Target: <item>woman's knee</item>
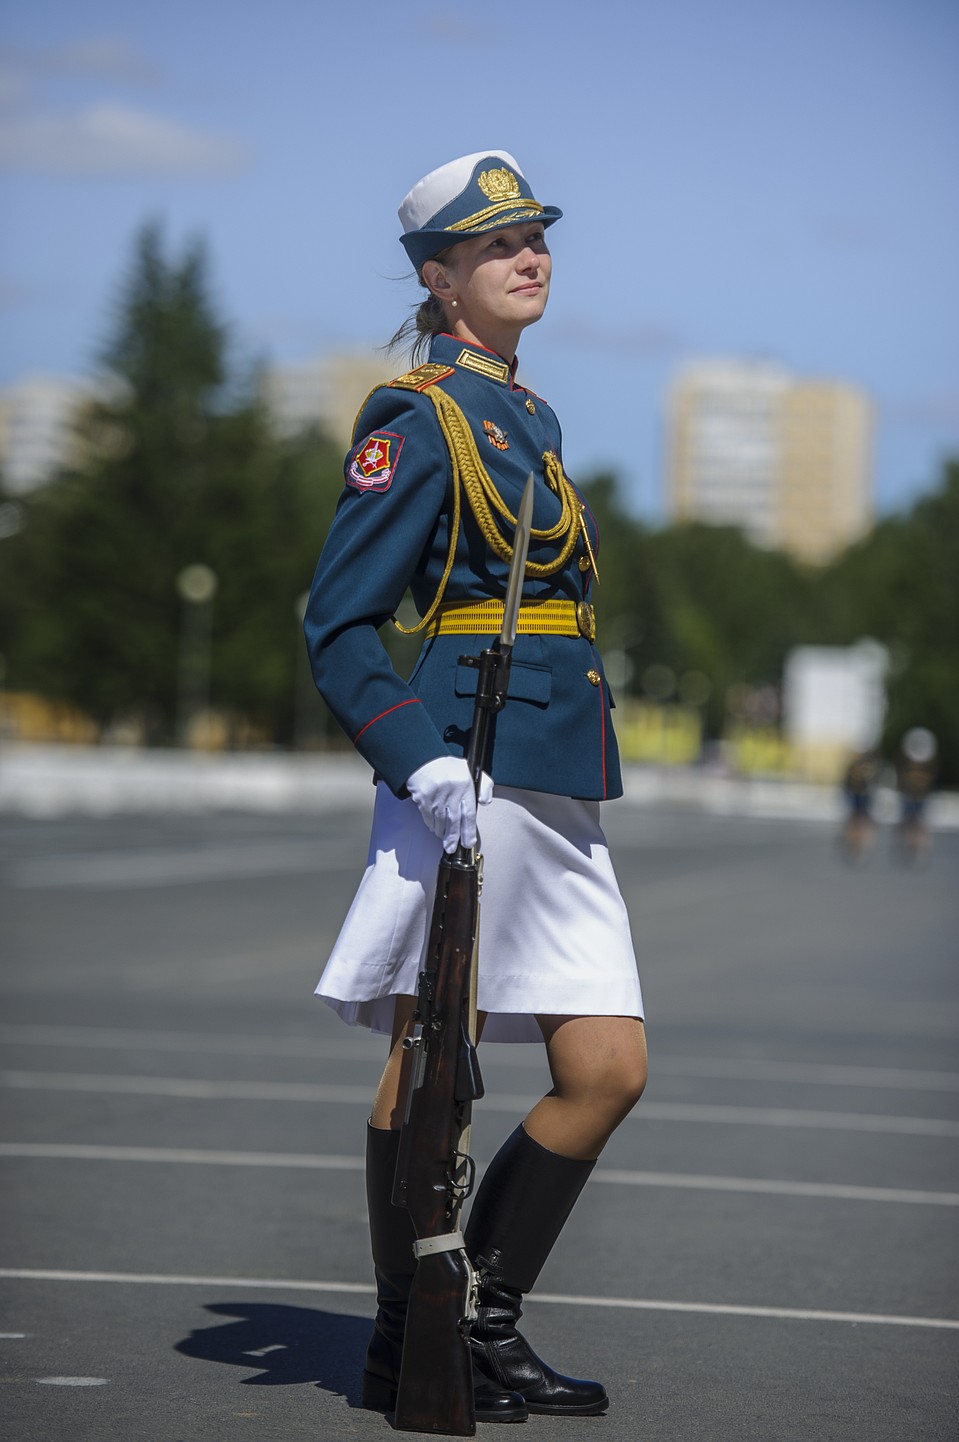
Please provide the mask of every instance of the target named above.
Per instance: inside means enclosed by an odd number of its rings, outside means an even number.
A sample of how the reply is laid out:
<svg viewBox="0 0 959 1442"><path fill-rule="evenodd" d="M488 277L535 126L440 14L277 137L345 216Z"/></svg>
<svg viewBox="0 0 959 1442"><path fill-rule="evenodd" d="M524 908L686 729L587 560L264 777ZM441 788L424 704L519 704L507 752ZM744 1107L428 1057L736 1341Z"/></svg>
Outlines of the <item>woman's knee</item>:
<svg viewBox="0 0 959 1442"><path fill-rule="evenodd" d="M541 1018L555 1091L559 1095L594 1104L620 1117L627 1115L640 1099L646 1086L648 1071L644 1026L637 1018Z"/></svg>
<svg viewBox="0 0 959 1442"><path fill-rule="evenodd" d="M648 1077L648 1068L645 1056L620 1072L617 1080L616 1089L621 1102L627 1113L639 1102L645 1090Z"/></svg>
<svg viewBox="0 0 959 1442"><path fill-rule="evenodd" d="M620 1119L628 1115L642 1097L646 1085L648 1072L645 1057L622 1058L606 1067L600 1066L590 1075L584 1078L586 1088L594 1100Z"/></svg>

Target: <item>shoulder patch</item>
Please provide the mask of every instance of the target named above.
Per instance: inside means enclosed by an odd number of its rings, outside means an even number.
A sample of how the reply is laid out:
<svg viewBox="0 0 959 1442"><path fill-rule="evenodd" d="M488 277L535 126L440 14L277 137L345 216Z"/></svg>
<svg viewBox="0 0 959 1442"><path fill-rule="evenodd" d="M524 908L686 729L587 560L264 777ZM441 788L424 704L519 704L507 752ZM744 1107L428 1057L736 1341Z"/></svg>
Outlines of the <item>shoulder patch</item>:
<svg viewBox="0 0 959 1442"><path fill-rule="evenodd" d="M384 431L377 431L369 435L355 448L348 460L346 471L346 484L360 491L385 492L390 486L396 471L405 436Z"/></svg>
<svg viewBox="0 0 959 1442"><path fill-rule="evenodd" d="M454 367L431 362L422 365L389 382L390 387L415 391L423 391L430 386L454 373Z"/></svg>

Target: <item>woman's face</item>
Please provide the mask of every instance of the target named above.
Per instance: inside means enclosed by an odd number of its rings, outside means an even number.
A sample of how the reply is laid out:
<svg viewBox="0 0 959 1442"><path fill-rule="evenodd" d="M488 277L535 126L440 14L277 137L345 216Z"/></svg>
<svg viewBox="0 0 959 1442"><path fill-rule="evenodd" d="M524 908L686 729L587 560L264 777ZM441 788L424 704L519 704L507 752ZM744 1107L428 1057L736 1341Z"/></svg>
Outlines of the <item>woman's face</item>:
<svg viewBox="0 0 959 1442"><path fill-rule="evenodd" d="M547 303L552 264L541 222L525 222L463 241L452 248L442 264L433 262L448 286L431 286L446 304L457 334L474 339L511 359L522 329L540 319ZM455 297L456 307L449 305Z"/></svg>

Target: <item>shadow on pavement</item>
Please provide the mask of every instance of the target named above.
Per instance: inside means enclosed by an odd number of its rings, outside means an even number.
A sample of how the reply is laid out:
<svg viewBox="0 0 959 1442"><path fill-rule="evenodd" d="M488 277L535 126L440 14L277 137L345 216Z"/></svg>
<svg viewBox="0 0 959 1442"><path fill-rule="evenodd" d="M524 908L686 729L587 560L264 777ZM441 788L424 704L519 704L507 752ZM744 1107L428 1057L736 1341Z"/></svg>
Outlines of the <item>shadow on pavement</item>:
<svg viewBox="0 0 959 1442"><path fill-rule="evenodd" d="M363 1360L372 1325L367 1318L293 1306L256 1302L235 1302L206 1304L205 1311L237 1320L195 1331L174 1346L177 1352L193 1358L256 1369L258 1374L241 1379L244 1385L288 1385L313 1383L319 1388L343 1396L351 1407L360 1407L360 1386Z"/></svg>

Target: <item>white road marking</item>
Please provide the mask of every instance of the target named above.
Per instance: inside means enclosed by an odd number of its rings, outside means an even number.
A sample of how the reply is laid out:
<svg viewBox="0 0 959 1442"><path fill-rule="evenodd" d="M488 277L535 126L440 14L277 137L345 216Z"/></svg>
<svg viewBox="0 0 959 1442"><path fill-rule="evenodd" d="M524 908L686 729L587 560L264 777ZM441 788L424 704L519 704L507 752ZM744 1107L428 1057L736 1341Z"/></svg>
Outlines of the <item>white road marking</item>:
<svg viewBox="0 0 959 1442"><path fill-rule="evenodd" d="M677 1121L712 1124L754 1125L776 1127L792 1127L937 1137L959 1137L959 1122L944 1119L783 1108L770 1108L688 1104L650 1101L642 1104L632 1116L638 1120Z"/></svg>
<svg viewBox="0 0 959 1442"><path fill-rule="evenodd" d="M942 1192L897 1188L860 1186L855 1185L650 1172L634 1172L600 1168L592 1174L591 1181L610 1184L732 1192L864 1202L881 1202L959 1207L959 1192Z"/></svg>
<svg viewBox="0 0 959 1442"><path fill-rule="evenodd" d="M226 1166L256 1168L363 1172L365 1165L363 1157L331 1154L282 1153L91 1144L25 1143L0 1143L0 1159L37 1159ZM592 1181L605 1184L745 1193L778 1196L959 1207L959 1192L952 1192L807 1182L599 1168L593 1174Z"/></svg>
<svg viewBox="0 0 959 1442"><path fill-rule="evenodd" d="M0 1073L0 1085L16 1089L89 1092L100 1093L161 1096L191 1099L369 1104L371 1093L370 1086L328 1085L309 1083L212 1081L184 1078L105 1075L84 1073L57 1073L8 1071Z"/></svg>
<svg viewBox="0 0 959 1442"><path fill-rule="evenodd" d="M369 1036L326 1039L299 1036L290 1038L183 1032L164 1032L135 1029L62 1025L28 1025L0 1024L0 1041L13 1045L92 1048L138 1051L170 1051L198 1055L205 1054L307 1057L312 1060L370 1059L383 1062L387 1047L386 1038ZM542 1050L536 1048L536 1059L542 1066Z"/></svg>
<svg viewBox="0 0 959 1442"><path fill-rule="evenodd" d="M12 1340L27 1339L28 1334L21 1332L0 1332L0 1340Z"/></svg>
<svg viewBox="0 0 959 1442"><path fill-rule="evenodd" d="M16 1089L163 1096L192 1099L370 1105L370 1086L306 1083L205 1080L182 1078L20 1071L0 1072L0 1086ZM627 1121L658 1121L791 1127L933 1137L959 1137L959 1122L933 1118L782 1108L770 1108L644 1101ZM483 1099L484 1110L525 1114L541 1098L534 1096L492 1093Z"/></svg>
<svg viewBox="0 0 959 1442"><path fill-rule="evenodd" d="M330 1038L249 1036L64 1025L0 1024L0 1041L15 1045L169 1051L198 1055L209 1054L305 1057L316 1060L333 1059L382 1060L386 1043L382 1037ZM653 1061L654 1080L656 1075L864 1088L959 1092L959 1073L940 1071L747 1058L695 1057L657 1053ZM488 1049L484 1055L513 1067L543 1067L543 1052L538 1045Z"/></svg>
<svg viewBox="0 0 959 1442"><path fill-rule="evenodd" d="M375 1295L376 1287L369 1283L357 1283L192 1275L182 1274L159 1274L72 1270L68 1269L0 1268L0 1280L54 1281L88 1283L220 1287L265 1290L277 1289L295 1291L333 1292L349 1295Z"/></svg>
<svg viewBox="0 0 959 1442"><path fill-rule="evenodd" d="M109 1378L75 1376L49 1376L32 1379L41 1385L73 1386L84 1387L108 1385Z"/></svg>
<svg viewBox="0 0 959 1442"><path fill-rule="evenodd" d="M959 1073L839 1064L778 1061L765 1059L701 1058L657 1054L653 1066L654 1072L664 1075L764 1082L793 1082L803 1084L889 1089L959 1091Z"/></svg>
<svg viewBox="0 0 959 1442"><path fill-rule="evenodd" d="M38 858L16 862L8 872L8 882L19 889L63 888L108 889L155 888L176 885L207 883L212 880L293 874L317 874L335 869L358 871L359 847L350 855L338 842L277 842L272 840L243 847L177 851L139 851Z"/></svg>
<svg viewBox="0 0 959 1442"><path fill-rule="evenodd" d="M952 1319L811 1309L574 1295L570 1294L534 1293L524 1300L529 1303L634 1310L665 1311L789 1320L808 1320L952 1330L959 1330L959 1320ZM0 1279L146 1285L170 1285L329 1293L349 1295L375 1295L375 1287L371 1284L279 1279L63 1270L0 1268Z"/></svg>
<svg viewBox="0 0 959 1442"><path fill-rule="evenodd" d="M681 1302L542 1293L524 1298L524 1303L537 1301L547 1304L640 1310L683 1312L700 1314L768 1318L788 1320L809 1320L858 1324L891 1325L951 1330L959 1330L959 1320L812 1309Z"/></svg>
<svg viewBox="0 0 959 1442"><path fill-rule="evenodd" d="M37 1143L0 1143L0 1159L7 1158L135 1162L170 1164L220 1165L258 1168L363 1171L366 1163L362 1157L316 1154L225 1151L183 1148Z"/></svg>

